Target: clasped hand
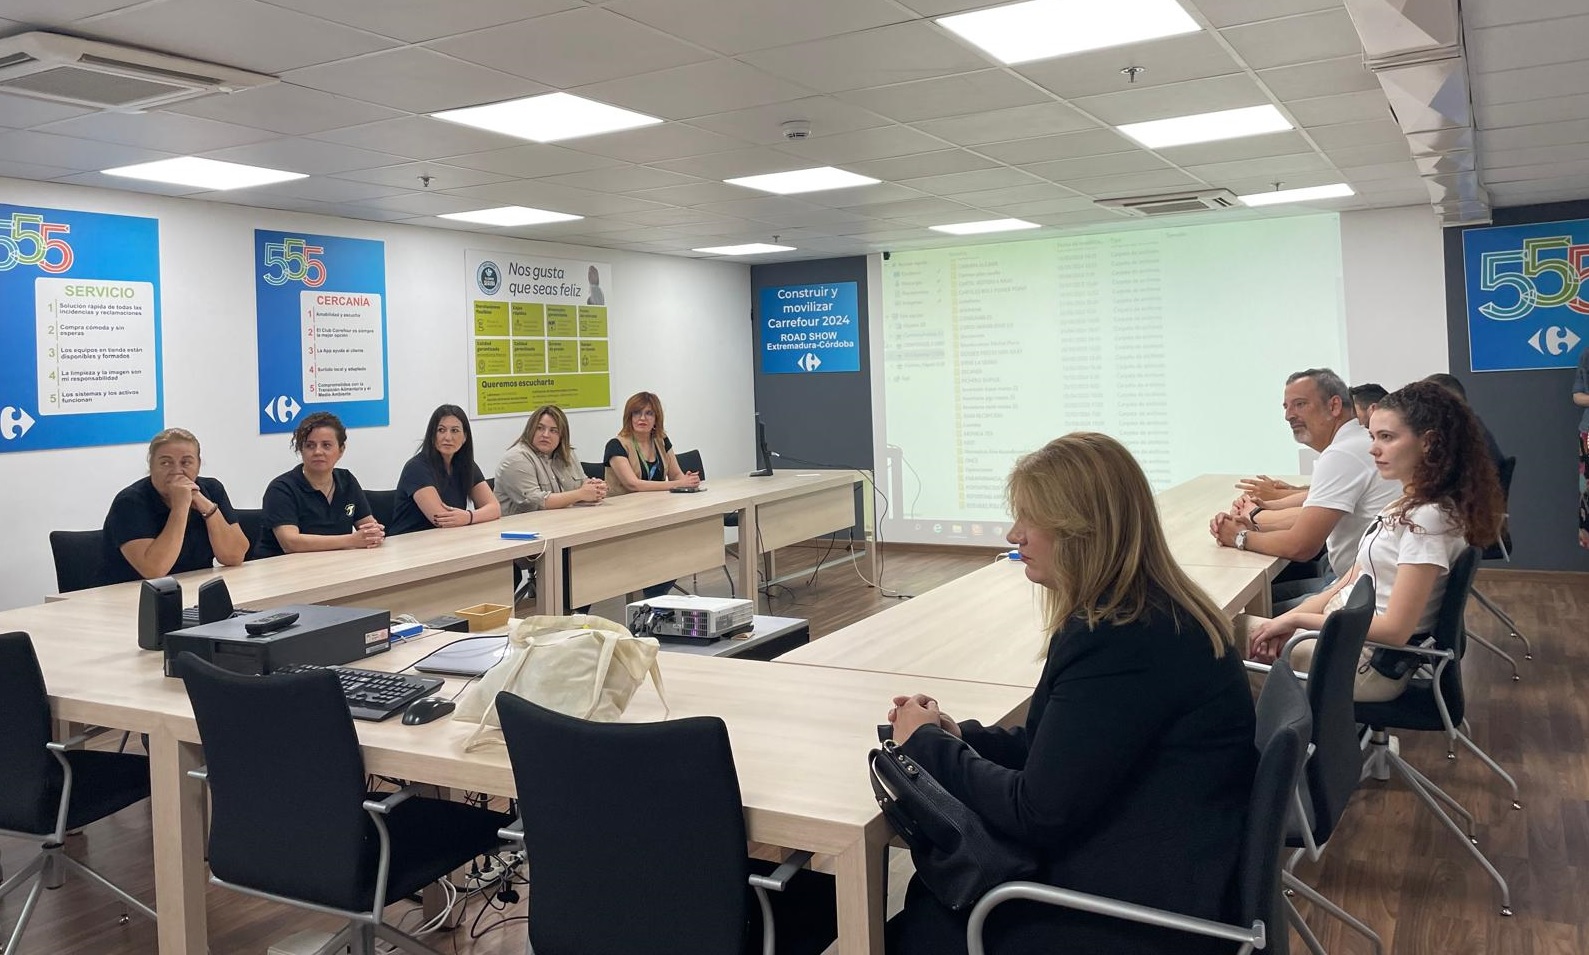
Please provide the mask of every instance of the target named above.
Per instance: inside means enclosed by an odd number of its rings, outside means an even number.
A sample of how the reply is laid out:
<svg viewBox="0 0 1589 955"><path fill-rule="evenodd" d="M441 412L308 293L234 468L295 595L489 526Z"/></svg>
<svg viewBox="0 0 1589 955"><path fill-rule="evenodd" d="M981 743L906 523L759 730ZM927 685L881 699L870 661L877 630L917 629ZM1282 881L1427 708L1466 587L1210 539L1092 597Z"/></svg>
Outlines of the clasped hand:
<svg viewBox="0 0 1589 955"><path fill-rule="evenodd" d="M936 700L923 694L897 696L892 699L893 706L889 709L886 719L892 727L892 739L898 744L902 744L921 726L936 724L955 737L961 737L961 731L956 721L940 711Z"/></svg>
<svg viewBox="0 0 1589 955"><path fill-rule="evenodd" d="M602 501L607 495L607 486L604 480L596 478L587 478L579 491L579 501L595 503Z"/></svg>
<svg viewBox="0 0 1589 955"><path fill-rule="evenodd" d="M439 513L430 516L431 523L438 527L449 527L464 526L471 523L471 511L449 506Z"/></svg>
<svg viewBox="0 0 1589 955"><path fill-rule="evenodd" d="M1274 618L1260 621L1248 627L1248 656L1255 661L1266 664L1272 664L1277 658L1285 643L1299 628L1289 613Z"/></svg>

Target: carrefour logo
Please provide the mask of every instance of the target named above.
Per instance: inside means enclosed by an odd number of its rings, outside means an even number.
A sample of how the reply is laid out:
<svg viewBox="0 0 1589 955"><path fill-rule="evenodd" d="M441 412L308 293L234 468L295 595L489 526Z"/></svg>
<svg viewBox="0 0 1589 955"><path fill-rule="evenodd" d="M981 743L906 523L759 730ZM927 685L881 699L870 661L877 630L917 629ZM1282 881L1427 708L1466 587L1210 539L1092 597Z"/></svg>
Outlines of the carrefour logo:
<svg viewBox="0 0 1589 955"><path fill-rule="evenodd" d="M501 285L501 273L497 264L491 261L485 261L477 267L476 278L477 285L482 294L491 295L496 293Z"/></svg>

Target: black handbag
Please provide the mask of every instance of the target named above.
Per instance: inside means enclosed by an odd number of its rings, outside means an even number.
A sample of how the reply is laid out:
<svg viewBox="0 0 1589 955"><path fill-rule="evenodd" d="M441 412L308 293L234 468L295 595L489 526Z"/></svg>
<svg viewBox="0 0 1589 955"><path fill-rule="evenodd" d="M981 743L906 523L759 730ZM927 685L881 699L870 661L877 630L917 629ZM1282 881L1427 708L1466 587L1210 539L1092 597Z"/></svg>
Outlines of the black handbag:
<svg viewBox="0 0 1589 955"><path fill-rule="evenodd" d="M878 804L888 822L910 849L917 875L941 904L954 911L971 908L988 890L1004 882L1032 877L1038 871L1035 854L1011 839L994 834L974 811L946 790L930 774L889 740L869 753L870 781Z"/></svg>

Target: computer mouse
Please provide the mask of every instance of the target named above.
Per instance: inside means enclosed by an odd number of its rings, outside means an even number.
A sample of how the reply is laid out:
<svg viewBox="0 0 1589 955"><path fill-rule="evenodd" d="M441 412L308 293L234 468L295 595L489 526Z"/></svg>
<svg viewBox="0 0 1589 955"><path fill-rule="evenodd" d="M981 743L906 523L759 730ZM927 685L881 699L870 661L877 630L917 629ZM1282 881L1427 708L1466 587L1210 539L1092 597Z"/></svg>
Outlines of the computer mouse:
<svg viewBox="0 0 1589 955"><path fill-rule="evenodd" d="M407 706L402 717L402 723L406 725L415 725L428 723L452 713L456 708L456 703L449 699L432 696L416 700Z"/></svg>

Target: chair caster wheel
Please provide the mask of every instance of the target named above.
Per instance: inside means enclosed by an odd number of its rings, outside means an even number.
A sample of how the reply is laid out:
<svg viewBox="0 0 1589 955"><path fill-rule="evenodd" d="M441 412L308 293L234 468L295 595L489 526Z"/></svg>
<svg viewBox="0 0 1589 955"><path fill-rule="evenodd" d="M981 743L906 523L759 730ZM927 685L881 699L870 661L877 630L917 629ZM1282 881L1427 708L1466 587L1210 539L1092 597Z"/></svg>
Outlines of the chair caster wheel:
<svg viewBox="0 0 1589 955"><path fill-rule="evenodd" d="M1469 840L1472 845L1476 847L1479 845L1479 841L1475 836L1470 836Z"/></svg>
<svg viewBox="0 0 1589 955"><path fill-rule="evenodd" d="M1282 890L1284 896L1288 898L1295 898L1295 890L1288 888Z"/></svg>
<svg viewBox="0 0 1589 955"><path fill-rule="evenodd" d="M1514 800L1511 805L1513 810L1520 810L1523 808L1522 804L1518 801Z"/></svg>
<svg viewBox="0 0 1589 955"><path fill-rule="evenodd" d="M1457 759L1455 752L1447 751L1446 758L1453 761Z"/></svg>
<svg viewBox="0 0 1589 955"><path fill-rule="evenodd" d="M1513 915L1513 909L1509 906L1503 906L1500 911L1501 916L1509 917Z"/></svg>
<svg viewBox="0 0 1589 955"><path fill-rule="evenodd" d="M1517 674L1513 674L1512 679L1513 682L1519 682L1521 677Z"/></svg>
<svg viewBox="0 0 1589 955"><path fill-rule="evenodd" d="M124 926L130 923L130 915L124 913L117 919L117 925Z"/></svg>
<svg viewBox="0 0 1589 955"><path fill-rule="evenodd" d="M1533 660L1533 657L1531 653L1526 653L1525 656L1525 660Z"/></svg>

